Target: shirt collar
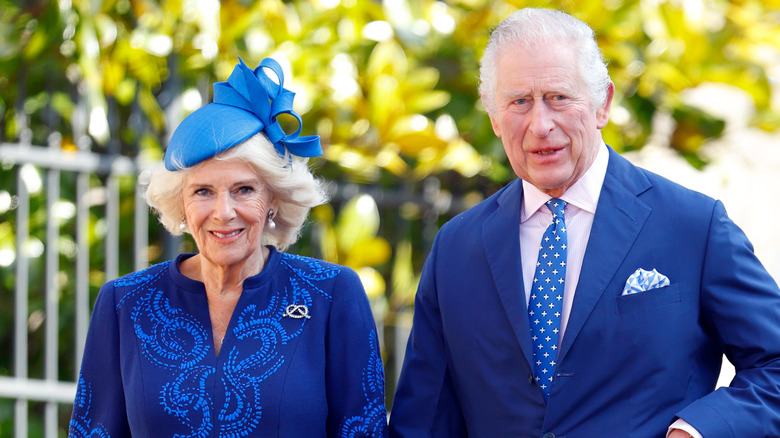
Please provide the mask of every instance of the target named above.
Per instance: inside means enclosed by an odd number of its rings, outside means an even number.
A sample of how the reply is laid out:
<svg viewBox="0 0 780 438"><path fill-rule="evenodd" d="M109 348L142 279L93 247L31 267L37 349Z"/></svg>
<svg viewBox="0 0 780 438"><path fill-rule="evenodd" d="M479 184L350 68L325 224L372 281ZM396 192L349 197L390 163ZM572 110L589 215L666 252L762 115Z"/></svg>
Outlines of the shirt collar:
<svg viewBox="0 0 780 438"><path fill-rule="evenodd" d="M602 141L594 161L590 167L560 198L569 204L595 215L597 204L607 169L609 153L606 146ZM521 223L527 220L552 197L523 179L523 200L521 210Z"/></svg>

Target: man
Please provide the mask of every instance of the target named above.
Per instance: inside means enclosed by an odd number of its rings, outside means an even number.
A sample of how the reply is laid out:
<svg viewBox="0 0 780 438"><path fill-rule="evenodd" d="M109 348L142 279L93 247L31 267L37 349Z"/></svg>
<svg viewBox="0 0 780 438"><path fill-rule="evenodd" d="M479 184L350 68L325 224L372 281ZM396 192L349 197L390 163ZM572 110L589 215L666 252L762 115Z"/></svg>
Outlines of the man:
<svg viewBox="0 0 780 438"><path fill-rule="evenodd" d="M479 205L451 220L441 229L424 268L416 299L414 321L390 420L392 437L705 437L780 437L780 289L756 258L744 233L728 218L722 204L632 165L602 142L600 131L607 123L614 88L589 26L557 10L523 9L504 20L492 34L482 61L480 93L496 133L518 178ZM723 353L735 364L736 376L729 387L715 390Z"/></svg>

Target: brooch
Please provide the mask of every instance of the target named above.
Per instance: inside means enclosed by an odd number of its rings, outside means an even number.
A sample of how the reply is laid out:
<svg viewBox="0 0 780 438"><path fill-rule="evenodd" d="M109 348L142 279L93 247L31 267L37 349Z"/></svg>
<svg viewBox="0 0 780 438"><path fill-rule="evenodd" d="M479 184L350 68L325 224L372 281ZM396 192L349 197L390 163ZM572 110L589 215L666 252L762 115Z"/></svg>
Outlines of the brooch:
<svg viewBox="0 0 780 438"><path fill-rule="evenodd" d="M308 307L304 305L291 304L286 307L283 317L290 317L295 319L299 319L303 318L310 319L309 310L308 312Z"/></svg>

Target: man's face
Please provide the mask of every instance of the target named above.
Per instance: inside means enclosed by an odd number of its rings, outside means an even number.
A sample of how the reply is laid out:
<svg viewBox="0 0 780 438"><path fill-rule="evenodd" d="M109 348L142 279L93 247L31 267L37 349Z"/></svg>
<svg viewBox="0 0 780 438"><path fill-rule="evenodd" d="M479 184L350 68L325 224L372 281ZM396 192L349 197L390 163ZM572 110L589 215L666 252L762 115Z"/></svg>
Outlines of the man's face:
<svg viewBox="0 0 780 438"><path fill-rule="evenodd" d="M605 103L600 108L594 108L587 85L581 76L577 64L577 52L563 43L556 43L533 50L526 50L517 46L505 46L497 56L496 71L495 113L491 115L491 122L495 133L501 139L512 168L517 175L553 197L559 197L586 172L594 160L601 142L600 129L606 125L614 87L610 85Z"/></svg>

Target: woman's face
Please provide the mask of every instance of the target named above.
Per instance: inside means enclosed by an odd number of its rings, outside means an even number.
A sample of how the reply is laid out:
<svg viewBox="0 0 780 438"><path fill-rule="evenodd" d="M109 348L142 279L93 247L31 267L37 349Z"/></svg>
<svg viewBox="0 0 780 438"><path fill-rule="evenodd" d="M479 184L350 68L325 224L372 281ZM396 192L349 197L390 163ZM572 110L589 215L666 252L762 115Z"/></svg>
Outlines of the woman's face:
<svg viewBox="0 0 780 438"><path fill-rule="evenodd" d="M268 209L274 206L268 188L253 169L246 163L239 161L224 161L209 159L191 171L184 179L183 198L185 217L190 232L193 237L201 256L213 264L225 268L231 267L244 268L257 272L263 265L261 241Z"/></svg>

